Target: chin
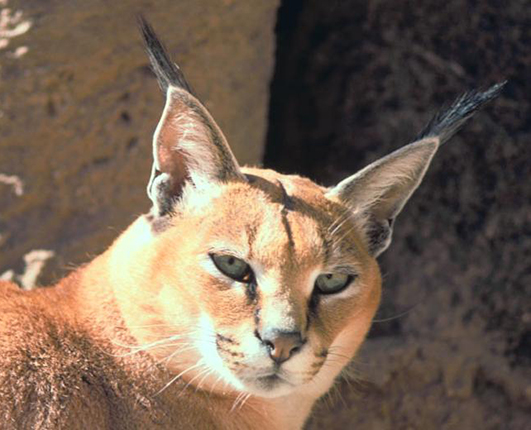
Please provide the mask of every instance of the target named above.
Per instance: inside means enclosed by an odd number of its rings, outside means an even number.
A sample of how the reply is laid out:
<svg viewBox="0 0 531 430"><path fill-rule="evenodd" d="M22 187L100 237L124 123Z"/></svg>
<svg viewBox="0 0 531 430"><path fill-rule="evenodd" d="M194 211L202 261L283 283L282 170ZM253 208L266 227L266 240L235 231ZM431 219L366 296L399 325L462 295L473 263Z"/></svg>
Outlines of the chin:
<svg viewBox="0 0 531 430"><path fill-rule="evenodd" d="M290 394L297 389L297 386L287 381L281 377L273 374L273 375L254 378L243 381L244 389L247 392L258 397L267 398L272 398L281 397Z"/></svg>

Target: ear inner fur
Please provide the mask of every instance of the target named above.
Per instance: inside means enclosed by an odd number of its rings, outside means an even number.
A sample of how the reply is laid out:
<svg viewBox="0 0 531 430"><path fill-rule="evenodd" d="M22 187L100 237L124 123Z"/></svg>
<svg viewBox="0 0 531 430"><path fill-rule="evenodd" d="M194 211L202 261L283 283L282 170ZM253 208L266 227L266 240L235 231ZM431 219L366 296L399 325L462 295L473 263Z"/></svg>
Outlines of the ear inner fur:
<svg viewBox="0 0 531 430"><path fill-rule="evenodd" d="M191 181L195 187L214 182L223 182L231 180L245 180L222 132L204 106L193 96L185 90L168 86L166 105L162 116L154 135L153 148L154 164L152 170L152 174L148 187L148 193L154 204L156 213L160 216L168 213L171 208L173 201L178 199L186 182Z"/></svg>
<svg viewBox="0 0 531 430"><path fill-rule="evenodd" d="M338 199L351 208L353 216L365 233L367 245L371 254L376 257L387 248L391 242L392 226L394 220L421 181L438 147L438 138L427 138L400 149L368 166L359 172L343 181L327 193L328 198Z"/></svg>

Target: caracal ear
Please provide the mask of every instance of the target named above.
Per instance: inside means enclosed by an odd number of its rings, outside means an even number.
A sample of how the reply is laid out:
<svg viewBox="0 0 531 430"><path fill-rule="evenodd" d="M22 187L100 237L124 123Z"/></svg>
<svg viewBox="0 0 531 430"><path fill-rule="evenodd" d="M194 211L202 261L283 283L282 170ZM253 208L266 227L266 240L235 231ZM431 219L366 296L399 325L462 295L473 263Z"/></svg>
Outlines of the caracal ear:
<svg viewBox="0 0 531 430"><path fill-rule="evenodd" d="M147 187L148 195L153 203L153 215L159 218L171 212L173 204L181 195L184 186L188 183L196 187L215 182L224 182L232 180L246 180L235 159L222 132L207 110L192 93L191 89L177 65L171 62L164 48L151 27L141 16L139 21L150 61L161 87L166 94L166 105L153 137L153 165L150 180Z"/></svg>
<svg viewBox="0 0 531 430"><path fill-rule="evenodd" d="M353 215L362 227L370 254L376 257L388 247L391 241L392 226L395 218L400 212L409 198L420 183L439 145L439 138L426 138L406 146L373 163L357 173L341 182L327 193L327 197L335 197L352 209Z"/></svg>
<svg viewBox="0 0 531 430"><path fill-rule="evenodd" d="M504 82L493 86L485 92L471 91L458 98L454 104L434 117L416 141L373 163L359 172L341 182L327 192L327 197L340 201L352 210L352 215L362 228L369 252L375 257L385 251L391 242L393 222L422 180L435 153L441 144L448 140L481 106L498 95L505 84Z"/></svg>
<svg viewBox="0 0 531 430"><path fill-rule="evenodd" d="M153 143L153 154L154 160L151 177L148 186L148 195L153 202L155 215L161 216L167 214L171 209L173 202L180 197L184 185L189 182L197 187L203 186L214 182L224 182L232 180L244 180L244 177L221 131L208 112L197 99L185 90L169 86L167 92L167 100L162 116L154 134Z"/></svg>

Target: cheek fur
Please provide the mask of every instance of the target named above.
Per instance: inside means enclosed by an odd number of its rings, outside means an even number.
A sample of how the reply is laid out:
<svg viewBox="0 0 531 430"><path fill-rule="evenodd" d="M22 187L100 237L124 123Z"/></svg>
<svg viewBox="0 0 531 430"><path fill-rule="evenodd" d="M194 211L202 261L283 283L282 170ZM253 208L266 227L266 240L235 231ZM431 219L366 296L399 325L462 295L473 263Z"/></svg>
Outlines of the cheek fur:
<svg viewBox="0 0 531 430"><path fill-rule="evenodd" d="M240 328L243 323L248 320L252 320L253 310L253 306L248 304L245 292L242 286L227 288L226 284L218 281L211 283L202 295L203 310L208 313L215 322L215 326L230 330Z"/></svg>

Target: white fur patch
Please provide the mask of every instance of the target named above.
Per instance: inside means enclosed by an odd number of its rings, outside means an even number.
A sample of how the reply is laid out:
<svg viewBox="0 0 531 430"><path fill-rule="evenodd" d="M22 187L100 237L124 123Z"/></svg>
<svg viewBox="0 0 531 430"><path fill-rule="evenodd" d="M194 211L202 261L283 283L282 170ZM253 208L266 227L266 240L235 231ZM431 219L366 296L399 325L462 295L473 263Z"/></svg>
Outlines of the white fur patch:
<svg viewBox="0 0 531 430"><path fill-rule="evenodd" d="M195 215L200 215L203 211L211 206L214 200L220 197L223 192L222 186L211 182L205 184L201 180L198 184L192 184L188 183L182 190L181 198L180 198L178 206L180 211L186 212Z"/></svg>
<svg viewBox="0 0 531 430"><path fill-rule="evenodd" d="M209 318L206 314L202 314L199 320L199 327L198 331L199 337L196 341L195 345L201 356L204 363L208 368L213 370L220 378L221 376L223 382L239 390L243 390L244 386L240 380L234 376L230 370L225 367L224 363L217 350L215 339L215 329Z"/></svg>

